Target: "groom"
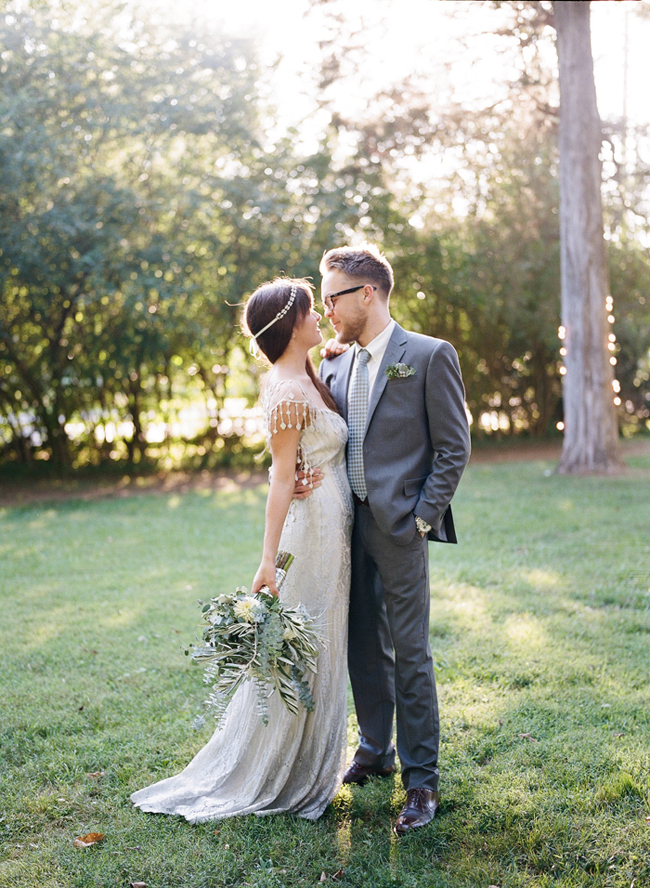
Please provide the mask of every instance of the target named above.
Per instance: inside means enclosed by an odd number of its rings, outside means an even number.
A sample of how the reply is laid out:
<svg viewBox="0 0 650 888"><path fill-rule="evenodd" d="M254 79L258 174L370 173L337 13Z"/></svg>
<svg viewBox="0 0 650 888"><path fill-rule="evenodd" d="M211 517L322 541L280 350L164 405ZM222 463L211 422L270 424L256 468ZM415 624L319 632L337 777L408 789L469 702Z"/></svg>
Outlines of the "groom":
<svg viewBox="0 0 650 888"><path fill-rule="evenodd" d="M432 821L438 806L438 765L439 721L435 679L429 640L429 612L430 596L427 540L456 543L450 503L469 456L470 446L462 380L456 351L447 341L404 331L389 315L389 298L393 285L393 271L387 259L372 245L331 249L321 260L323 305L337 335L319 369L349 427L348 473L355 504L349 625L348 663L359 727L359 745L343 782L363 784L370 775L385 776L394 771L395 751L392 741L393 716L396 709L396 743L407 800L394 826L400 836Z"/></svg>

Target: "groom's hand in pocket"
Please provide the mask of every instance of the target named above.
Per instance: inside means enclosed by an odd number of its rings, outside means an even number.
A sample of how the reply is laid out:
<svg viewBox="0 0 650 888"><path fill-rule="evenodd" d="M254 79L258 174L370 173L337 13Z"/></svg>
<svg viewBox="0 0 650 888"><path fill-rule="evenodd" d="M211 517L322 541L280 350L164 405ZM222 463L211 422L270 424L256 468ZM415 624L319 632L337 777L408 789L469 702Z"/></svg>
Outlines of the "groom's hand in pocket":
<svg viewBox="0 0 650 888"><path fill-rule="evenodd" d="M301 470L296 470L296 482L294 490L294 499L304 499L311 495L314 489L321 485L323 474L322 470L318 466L311 471L307 473Z"/></svg>

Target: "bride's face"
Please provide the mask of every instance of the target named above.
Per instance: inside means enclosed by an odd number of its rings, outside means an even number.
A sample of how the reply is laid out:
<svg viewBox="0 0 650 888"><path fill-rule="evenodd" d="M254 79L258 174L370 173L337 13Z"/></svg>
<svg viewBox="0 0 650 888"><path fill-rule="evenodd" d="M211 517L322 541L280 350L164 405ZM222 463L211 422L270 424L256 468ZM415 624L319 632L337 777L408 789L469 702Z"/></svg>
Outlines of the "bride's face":
<svg viewBox="0 0 650 888"><path fill-rule="evenodd" d="M319 326L322 317L312 308L304 318L294 328L293 335L297 343L308 349L310 349L321 343L323 339Z"/></svg>

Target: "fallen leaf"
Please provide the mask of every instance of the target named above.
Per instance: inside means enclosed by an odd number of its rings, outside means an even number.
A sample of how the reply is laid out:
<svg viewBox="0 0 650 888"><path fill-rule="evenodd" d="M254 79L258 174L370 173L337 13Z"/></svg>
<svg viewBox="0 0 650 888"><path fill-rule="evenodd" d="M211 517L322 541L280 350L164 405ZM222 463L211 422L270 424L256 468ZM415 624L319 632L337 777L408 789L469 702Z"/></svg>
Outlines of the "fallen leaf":
<svg viewBox="0 0 650 888"><path fill-rule="evenodd" d="M96 771L94 772L89 772L87 775L88 777L93 779L105 776L105 771Z"/></svg>
<svg viewBox="0 0 650 888"><path fill-rule="evenodd" d="M324 882L327 880L327 876L325 872L323 871L319 879L319 882Z"/></svg>
<svg viewBox="0 0 650 888"><path fill-rule="evenodd" d="M521 739L526 739L530 741L531 742L536 743L539 741L533 737L532 737L531 733L527 732L523 733L519 733L518 736ZM489 888L493 888L493 886L489 886Z"/></svg>
<svg viewBox="0 0 650 888"><path fill-rule="evenodd" d="M128 884L130 884L130 888L146 888L146 883L138 881L139 882L132 882Z"/></svg>
<svg viewBox="0 0 650 888"><path fill-rule="evenodd" d="M83 849L84 848L90 847L100 842L105 838L105 834L92 832L82 837L76 838L73 844L75 848Z"/></svg>
<svg viewBox="0 0 650 888"><path fill-rule="evenodd" d="M618 732L614 733L614 735L615 738L619 738L623 736L624 736L624 732Z"/></svg>
<svg viewBox="0 0 650 888"><path fill-rule="evenodd" d="M336 881L340 879L344 876L344 870L340 869L331 876L332 880Z"/></svg>

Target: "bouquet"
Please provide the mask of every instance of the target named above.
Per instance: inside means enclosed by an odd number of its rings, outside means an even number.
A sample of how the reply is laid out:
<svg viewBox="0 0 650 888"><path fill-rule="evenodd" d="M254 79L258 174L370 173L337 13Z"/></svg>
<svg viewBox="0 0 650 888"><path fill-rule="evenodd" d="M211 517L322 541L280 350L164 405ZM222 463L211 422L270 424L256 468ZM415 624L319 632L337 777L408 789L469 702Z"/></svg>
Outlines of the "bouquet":
<svg viewBox="0 0 650 888"><path fill-rule="evenodd" d="M306 677L307 673L316 674L319 638L313 627L313 621L303 606L289 607L263 588L255 595L248 594L246 587L238 587L233 593L220 595L206 603L201 601L203 617L208 624L203 633L203 644L193 646L191 657L194 662L207 664L203 681L213 686L205 704L212 712L220 728L230 699L243 682L251 679L257 686L257 711L263 723L268 724L268 699L275 691L291 714L297 714L300 704L308 711L313 711L314 701ZM276 581L279 589L295 556L285 552L279 552L276 561ZM198 727L206 721L202 716L196 723Z"/></svg>

